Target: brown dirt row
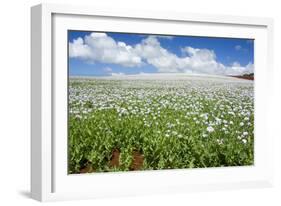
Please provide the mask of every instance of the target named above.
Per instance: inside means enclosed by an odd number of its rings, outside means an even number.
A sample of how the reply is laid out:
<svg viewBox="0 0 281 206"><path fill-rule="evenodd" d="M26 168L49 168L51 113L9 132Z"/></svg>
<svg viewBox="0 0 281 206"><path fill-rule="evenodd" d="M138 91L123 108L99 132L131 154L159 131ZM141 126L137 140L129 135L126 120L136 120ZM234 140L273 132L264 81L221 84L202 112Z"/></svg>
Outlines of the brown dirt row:
<svg viewBox="0 0 281 206"><path fill-rule="evenodd" d="M131 171L140 170L141 170L142 166L143 166L144 158L143 154L137 151L133 151L132 155L133 157L133 159L130 168ZM112 152L111 158L108 164L111 168L115 167L119 167L120 165L120 150L116 149L115 148ZM86 166L80 169L80 173L89 173L96 172L96 170L92 167L90 163L87 163Z"/></svg>

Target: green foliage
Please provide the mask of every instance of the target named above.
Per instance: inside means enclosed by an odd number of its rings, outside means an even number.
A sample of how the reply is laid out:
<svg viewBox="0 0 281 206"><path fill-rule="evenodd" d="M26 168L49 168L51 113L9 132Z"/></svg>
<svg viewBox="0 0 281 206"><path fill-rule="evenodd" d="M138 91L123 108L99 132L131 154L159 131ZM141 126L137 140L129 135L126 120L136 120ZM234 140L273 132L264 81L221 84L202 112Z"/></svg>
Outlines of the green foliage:
<svg viewBox="0 0 281 206"><path fill-rule="evenodd" d="M217 83L207 84L202 82L198 85L188 87L184 82L165 88L161 82L155 86L155 82L142 81L129 84L123 81L101 80L74 80L70 81L70 104L68 150L69 166L68 170L70 174L79 173L82 168L90 164L96 172L115 171L129 171L133 160L132 151L139 151L144 157L142 170L150 170L184 168L196 168L230 166L252 165L254 161L254 141L253 86L246 84L223 84ZM120 150L119 167L110 167L109 163L112 158L112 152L116 149Z"/></svg>

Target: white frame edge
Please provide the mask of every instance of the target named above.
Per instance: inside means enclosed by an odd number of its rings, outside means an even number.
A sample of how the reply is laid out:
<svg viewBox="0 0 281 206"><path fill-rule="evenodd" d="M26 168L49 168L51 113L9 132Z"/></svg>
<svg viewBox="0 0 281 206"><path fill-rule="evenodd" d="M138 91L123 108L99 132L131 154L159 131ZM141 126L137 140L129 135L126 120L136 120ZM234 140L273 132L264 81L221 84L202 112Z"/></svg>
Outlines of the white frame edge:
<svg viewBox="0 0 281 206"><path fill-rule="evenodd" d="M71 198L66 195L57 196L52 191L52 156L52 93L53 89L52 78L52 14L86 15L103 16L118 18L130 18L151 19L181 21L186 21L225 24L263 26L267 27L268 33L268 82L270 85L270 79L273 75L273 20L269 18L232 16L216 15L207 15L186 13L141 11L137 10L117 10L106 8L97 8L65 5L53 4L40 4L31 8L31 198L41 201L46 201ZM273 186L273 173L267 182L263 182L259 185L268 186ZM207 187L220 189L219 185L215 185ZM252 187L258 184L250 184L243 187ZM237 187L240 187L235 185L232 189ZM273 149L273 144L271 143Z"/></svg>
<svg viewBox="0 0 281 206"><path fill-rule="evenodd" d="M51 109L48 104L51 99L51 34L47 31L51 32L51 17L46 5L33 6L31 10L31 197L37 200L42 201L47 200L51 183L51 171L48 171L51 165L50 151L51 147Z"/></svg>

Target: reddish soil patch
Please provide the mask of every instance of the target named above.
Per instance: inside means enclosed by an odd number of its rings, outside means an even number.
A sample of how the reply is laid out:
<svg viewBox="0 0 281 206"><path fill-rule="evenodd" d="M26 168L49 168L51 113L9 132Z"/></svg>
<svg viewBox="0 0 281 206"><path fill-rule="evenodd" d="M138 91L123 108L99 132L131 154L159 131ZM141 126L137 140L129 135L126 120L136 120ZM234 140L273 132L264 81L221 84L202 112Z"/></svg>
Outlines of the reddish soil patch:
<svg viewBox="0 0 281 206"><path fill-rule="evenodd" d="M140 170L142 168L144 159L143 155L139 152L137 151L133 151L133 159L132 163L130 167L130 170Z"/></svg>
<svg viewBox="0 0 281 206"><path fill-rule="evenodd" d="M109 163L110 167L119 167L120 163L119 161L120 155L120 151L118 149L114 149L116 150L113 150L111 158Z"/></svg>
<svg viewBox="0 0 281 206"><path fill-rule="evenodd" d="M89 164L84 167L80 169L80 173L90 173L95 172L95 168L94 170L90 164Z"/></svg>
<svg viewBox="0 0 281 206"><path fill-rule="evenodd" d="M242 79L250 80L254 80L254 76L231 76L234 77Z"/></svg>

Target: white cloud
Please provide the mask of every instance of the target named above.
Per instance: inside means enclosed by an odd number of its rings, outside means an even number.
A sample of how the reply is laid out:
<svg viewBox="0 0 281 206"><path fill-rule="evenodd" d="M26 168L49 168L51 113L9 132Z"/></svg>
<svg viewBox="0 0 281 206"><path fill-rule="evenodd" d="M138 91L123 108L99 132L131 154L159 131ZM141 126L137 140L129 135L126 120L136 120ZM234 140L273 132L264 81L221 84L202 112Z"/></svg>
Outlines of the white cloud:
<svg viewBox="0 0 281 206"><path fill-rule="evenodd" d="M90 62L96 62L107 63L118 64L123 66L130 67L140 66L142 63L141 58L134 53L131 46L127 45L123 42L116 42L113 38L109 37L106 33L92 33L89 35L85 36L84 41L81 37L69 43L69 53L70 57L78 58L87 60Z"/></svg>
<svg viewBox="0 0 281 206"><path fill-rule="evenodd" d="M241 45L237 45L234 47L236 51L248 52L248 49L247 48L243 48ZM247 39L246 43L248 41Z"/></svg>
<svg viewBox="0 0 281 206"><path fill-rule="evenodd" d="M106 73L111 72L112 72L112 68L108 67L106 67L102 70L106 72Z"/></svg>
<svg viewBox="0 0 281 206"><path fill-rule="evenodd" d="M225 72L225 74L230 75L238 75L252 73L254 72L254 65L250 62L245 66L244 67L242 66L237 62L233 62L233 63L230 67L226 67Z"/></svg>
<svg viewBox="0 0 281 206"><path fill-rule="evenodd" d="M186 47L182 49L183 53L187 54L186 60L188 57L188 63L186 66L186 68L191 70L192 72L212 74L224 74L225 69L223 64L220 63L216 61L216 55L214 51L213 50L205 49L201 49L189 47Z"/></svg>
<svg viewBox="0 0 281 206"><path fill-rule="evenodd" d="M99 33L93 32L93 34L92 32L90 36L94 38L105 37L107 37L107 34L105 33Z"/></svg>
<svg viewBox="0 0 281 206"><path fill-rule="evenodd" d="M199 73L229 75L238 75L253 72L254 67L252 63L249 63L246 67L241 66L239 62L235 62L230 66L226 66L216 60L216 55L214 50L193 48L188 46L181 49L184 56L180 57L164 48L163 48L158 40L159 36L155 35L149 36L136 45L128 45L123 42L117 42L105 33L93 33L83 38L78 38L69 44L69 53L70 57L83 59L92 62L96 62L116 64L128 67L133 67L140 66L144 64L149 64L154 66L160 72L174 72ZM112 73L112 75L120 75L120 73Z"/></svg>
<svg viewBox="0 0 281 206"><path fill-rule="evenodd" d="M250 61L246 66L245 69L245 73L254 73L254 63L253 65Z"/></svg>
<svg viewBox="0 0 281 206"><path fill-rule="evenodd" d="M232 64L232 67L241 67L240 63L236 61L237 62L233 62Z"/></svg>
<svg viewBox="0 0 281 206"><path fill-rule="evenodd" d="M158 38L159 38L172 40L174 37L173 36L163 35L151 35Z"/></svg>
<svg viewBox="0 0 281 206"><path fill-rule="evenodd" d="M157 38L153 36L150 36L135 46L136 53L142 57L146 62L156 67L159 72L172 72L199 73L229 75L237 75L246 73L253 70L253 65L249 64L247 67L243 67L237 62L230 67L228 67L217 61L215 52L213 50L205 49L201 49L190 47L186 47L182 48L182 52L186 56L180 57L170 52L161 46Z"/></svg>
<svg viewBox="0 0 281 206"><path fill-rule="evenodd" d="M69 45L69 56L73 58L78 58L87 59L91 57L91 51L90 47L86 44L84 44L84 40L80 37L76 39L71 43Z"/></svg>
<svg viewBox="0 0 281 206"><path fill-rule="evenodd" d="M235 48L235 50L239 51L240 49L241 51L242 47L241 45L237 45L233 48Z"/></svg>
<svg viewBox="0 0 281 206"><path fill-rule="evenodd" d="M175 54L171 53L160 45L160 43L155 36L149 36L140 43L136 45L135 45L134 49L136 54L138 55L148 63L154 66L158 69L159 72L178 72L179 69L180 71L180 68L179 63L180 65L179 59Z"/></svg>
<svg viewBox="0 0 281 206"><path fill-rule="evenodd" d="M121 76L126 75L124 73L120 72L118 73L111 73L112 76Z"/></svg>

